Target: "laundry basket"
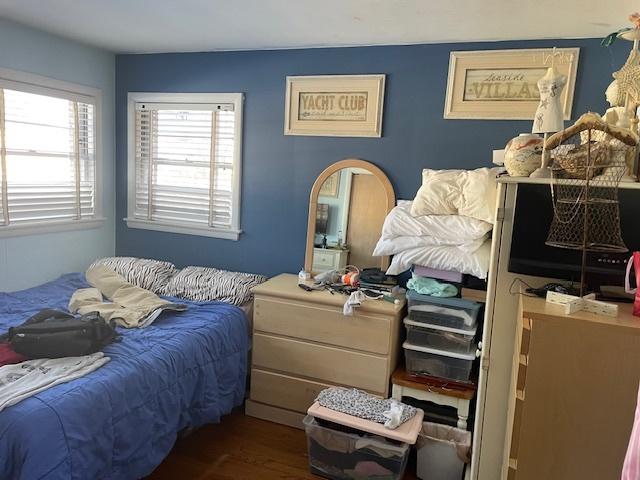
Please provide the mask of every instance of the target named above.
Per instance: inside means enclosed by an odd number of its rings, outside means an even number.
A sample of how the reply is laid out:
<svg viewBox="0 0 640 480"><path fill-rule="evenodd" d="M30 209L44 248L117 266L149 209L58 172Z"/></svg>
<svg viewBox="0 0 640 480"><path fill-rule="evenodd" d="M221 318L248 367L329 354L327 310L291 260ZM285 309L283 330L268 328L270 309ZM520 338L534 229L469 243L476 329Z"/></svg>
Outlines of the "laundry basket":
<svg viewBox="0 0 640 480"><path fill-rule="evenodd" d="M416 444L417 450L417 477L422 480L461 480L464 472L465 464L469 462L469 456L471 445L471 432L448 426L429 422L424 422Z"/></svg>

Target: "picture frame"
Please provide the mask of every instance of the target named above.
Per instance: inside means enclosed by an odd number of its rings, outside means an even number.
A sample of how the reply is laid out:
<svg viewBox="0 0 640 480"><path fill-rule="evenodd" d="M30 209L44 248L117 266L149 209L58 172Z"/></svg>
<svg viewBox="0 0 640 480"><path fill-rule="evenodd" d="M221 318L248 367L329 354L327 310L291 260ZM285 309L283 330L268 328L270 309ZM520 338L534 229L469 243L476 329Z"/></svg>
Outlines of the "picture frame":
<svg viewBox="0 0 640 480"><path fill-rule="evenodd" d="M494 50L484 51L451 51L444 110L444 119L532 120L540 100L536 82L544 76L554 57L554 49L550 48L535 49ZM571 117L579 55L579 48L557 48L555 52L554 67L562 74L567 75L567 82L562 92L563 118L568 121Z"/></svg>
<svg viewBox="0 0 640 480"><path fill-rule="evenodd" d="M370 75L332 75L310 76L286 76L285 118L284 135L359 137L382 137L382 127L385 78L385 74L374 74Z"/></svg>
<svg viewBox="0 0 640 480"><path fill-rule="evenodd" d="M340 179L340 170L328 177L320 188L319 192L319 196L337 198L339 193Z"/></svg>

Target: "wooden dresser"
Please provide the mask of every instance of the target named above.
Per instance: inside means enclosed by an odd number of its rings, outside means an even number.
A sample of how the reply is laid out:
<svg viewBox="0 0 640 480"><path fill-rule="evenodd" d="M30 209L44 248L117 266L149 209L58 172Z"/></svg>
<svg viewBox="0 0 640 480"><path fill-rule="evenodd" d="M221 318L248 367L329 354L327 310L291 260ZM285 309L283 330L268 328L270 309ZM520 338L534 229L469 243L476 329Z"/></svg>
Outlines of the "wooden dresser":
<svg viewBox="0 0 640 480"><path fill-rule="evenodd" d="M522 297L516 333L516 344L509 410L509 419L503 476L510 480L589 480L619 479L633 422L640 377L640 318L631 315L632 305L622 304L617 318L582 312L564 316L562 306L547 304L543 299Z"/></svg>
<svg viewBox="0 0 640 480"><path fill-rule="evenodd" d="M297 275L282 274L255 288L250 398L246 403L246 414L256 417L301 428L301 421L308 408L321 390L332 385L352 386L385 397L389 397L390 377L395 368L400 351L399 336L405 304L397 305L380 300L367 301L350 316L343 316L342 308L347 296L321 291L307 292L297 286Z"/></svg>

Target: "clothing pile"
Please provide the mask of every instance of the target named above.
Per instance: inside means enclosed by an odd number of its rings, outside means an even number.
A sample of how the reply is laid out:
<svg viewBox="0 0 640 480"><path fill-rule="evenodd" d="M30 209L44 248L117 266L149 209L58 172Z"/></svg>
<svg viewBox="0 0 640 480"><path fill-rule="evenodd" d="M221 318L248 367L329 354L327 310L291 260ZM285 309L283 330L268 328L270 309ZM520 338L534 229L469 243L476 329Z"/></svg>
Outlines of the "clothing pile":
<svg viewBox="0 0 640 480"><path fill-rule="evenodd" d="M413 201L400 201L385 219L381 236L374 251L375 256L394 256L387 274L394 275L400 274L415 265L437 270L457 272L485 279L488 273L490 254L490 236L495 216L496 194L496 177L501 169L482 168L475 170L424 170L422 185Z"/></svg>
<svg viewBox="0 0 640 480"><path fill-rule="evenodd" d="M342 427L343 436L339 436L334 433L340 426L327 421L317 420L313 422L317 425L308 439L308 454L311 469L313 473L330 478L344 478L382 480L392 480L403 477L397 474L399 466L403 464L407 449L404 445L394 445L390 443L384 443L366 436L360 437L355 430Z"/></svg>
<svg viewBox="0 0 640 480"><path fill-rule="evenodd" d="M96 314L78 318L63 312L46 309L27 319L21 326L10 328L8 332L0 337L0 411L25 399L58 384L67 382L85 375L107 363L110 359L98 350L110 343L116 338L115 330Z"/></svg>
<svg viewBox="0 0 640 480"><path fill-rule="evenodd" d="M182 304L176 304L160 298L152 292L127 282L123 277L107 266L98 264L90 267L86 273L87 282L94 288L79 289L72 296L69 303L69 310L73 313L85 314L91 312L98 312L108 321L113 321L120 326L127 328L142 328L148 326L165 310L184 311L187 307Z"/></svg>

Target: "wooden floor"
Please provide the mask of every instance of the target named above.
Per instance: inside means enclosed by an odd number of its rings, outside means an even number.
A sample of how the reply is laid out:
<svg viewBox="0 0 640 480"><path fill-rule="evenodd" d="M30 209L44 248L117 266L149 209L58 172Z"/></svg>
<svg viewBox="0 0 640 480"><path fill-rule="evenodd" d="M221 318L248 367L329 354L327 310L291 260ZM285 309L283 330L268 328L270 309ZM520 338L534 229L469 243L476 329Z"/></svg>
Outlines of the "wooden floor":
<svg viewBox="0 0 640 480"><path fill-rule="evenodd" d="M220 480L292 480L319 479L309 472L305 436L304 431L246 416L240 408L231 414L223 418L220 424L202 427L187 437L179 439L168 457L148 478L154 480L174 480L179 478L197 480L211 479ZM416 478L410 465L404 478L408 480Z"/></svg>

